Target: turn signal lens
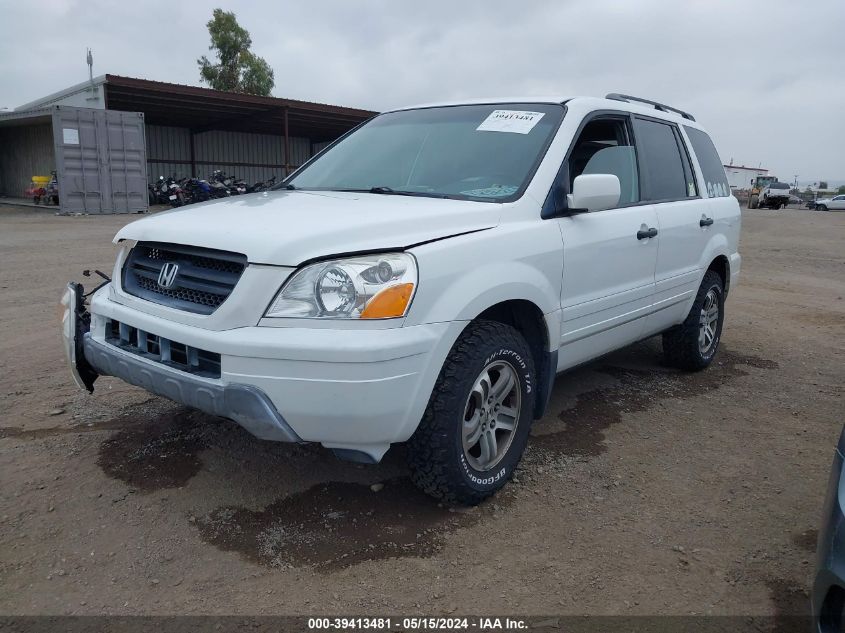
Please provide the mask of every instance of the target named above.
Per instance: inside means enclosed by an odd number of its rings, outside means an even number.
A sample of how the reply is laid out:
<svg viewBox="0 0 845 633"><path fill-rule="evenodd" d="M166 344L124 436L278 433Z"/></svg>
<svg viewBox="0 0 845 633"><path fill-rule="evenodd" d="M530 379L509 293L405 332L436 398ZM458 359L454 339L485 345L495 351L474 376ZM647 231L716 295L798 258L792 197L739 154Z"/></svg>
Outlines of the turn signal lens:
<svg viewBox="0 0 845 633"><path fill-rule="evenodd" d="M364 319L371 318L390 318L403 316L413 294L414 284L410 283L405 283L386 288L378 292L366 305L361 313L360 318Z"/></svg>

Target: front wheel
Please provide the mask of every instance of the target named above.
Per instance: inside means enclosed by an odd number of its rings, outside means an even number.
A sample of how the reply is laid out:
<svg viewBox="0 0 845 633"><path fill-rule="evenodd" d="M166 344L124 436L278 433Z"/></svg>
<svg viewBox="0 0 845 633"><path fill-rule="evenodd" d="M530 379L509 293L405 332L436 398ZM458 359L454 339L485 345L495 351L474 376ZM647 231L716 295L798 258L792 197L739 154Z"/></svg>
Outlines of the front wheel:
<svg viewBox="0 0 845 633"><path fill-rule="evenodd" d="M501 489L510 478L520 460L528 439L536 389L535 369L530 350L523 336L509 325L483 320L470 324L456 341L442 368L420 425L408 443L408 457L412 480L423 492L449 503L475 505Z"/></svg>
<svg viewBox="0 0 845 633"><path fill-rule="evenodd" d="M662 337L664 356L668 364L690 371L696 371L706 368L715 356L720 340L724 317L724 287L721 276L709 269L705 274L689 314L683 323L665 332Z"/></svg>
<svg viewBox="0 0 845 633"><path fill-rule="evenodd" d="M816 205L815 209L818 210L823 211L827 211L828 209L826 205L822 204L820 205Z"/></svg>

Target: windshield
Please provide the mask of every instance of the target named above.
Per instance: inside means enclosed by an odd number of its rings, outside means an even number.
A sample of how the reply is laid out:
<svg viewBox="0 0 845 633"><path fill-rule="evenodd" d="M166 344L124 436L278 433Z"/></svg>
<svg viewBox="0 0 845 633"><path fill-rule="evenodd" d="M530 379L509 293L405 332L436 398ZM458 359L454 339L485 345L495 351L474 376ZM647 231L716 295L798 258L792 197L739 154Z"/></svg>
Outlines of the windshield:
<svg viewBox="0 0 845 633"><path fill-rule="evenodd" d="M363 191L378 194L415 195L501 202L514 199L519 196L542 158L565 112L562 105L535 103L455 106L392 112L376 117L333 146L291 178L282 183L281 187L311 190Z"/></svg>

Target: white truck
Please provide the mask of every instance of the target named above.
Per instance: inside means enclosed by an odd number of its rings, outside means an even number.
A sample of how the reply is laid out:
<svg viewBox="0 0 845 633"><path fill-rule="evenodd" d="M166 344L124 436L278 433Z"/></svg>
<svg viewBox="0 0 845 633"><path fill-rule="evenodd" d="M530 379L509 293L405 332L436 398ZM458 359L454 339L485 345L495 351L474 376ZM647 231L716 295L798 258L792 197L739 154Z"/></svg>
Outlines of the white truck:
<svg viewBox="0 0 845 633"><path fill-rule="evenodd" d="M788 184L783 182L772 181L760 191L758 201L759 208L782 209L788 205L790 200L790 188Z"/></svg>
<svg viewBox="0 0 845 633"><path fill-rule="evenodd" d="M557 374L621 347L660 333L667 362L690 371L706 368L717 353L724 320L724 302L739 273L740 210L711 139L690 114L652 101L612 93L605 98L530 98L448 103L396 110L379 115L332 144L272 190L153 215L123 227L114 239L121 246L111 281L85 301L81 285L71 282L62 300L65 349L76 383L92 391L98 375L110 375L181 403L232 420L264 440L319 443L346 459L376 463L394 443L406 443L412 479L426 492L449 503L477 504L507 483L522 456L532 422L543 416Z"/></svg>

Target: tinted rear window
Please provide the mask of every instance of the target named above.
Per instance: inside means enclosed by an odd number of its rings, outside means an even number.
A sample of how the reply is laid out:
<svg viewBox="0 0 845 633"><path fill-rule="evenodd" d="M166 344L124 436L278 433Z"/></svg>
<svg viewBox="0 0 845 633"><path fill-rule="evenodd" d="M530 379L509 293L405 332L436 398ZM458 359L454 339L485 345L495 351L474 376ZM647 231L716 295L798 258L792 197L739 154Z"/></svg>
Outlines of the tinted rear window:
<svg viewBox="0 0 845 633"><path fill-rule="evenodd" d="M636 145L640 151L644 174L647 199L654 201L683 199L687 197L687 181L679 148L671 125L649 120L635 118Z"/></svg>
<svg viewBox="0 0 845 633"><path fill-rule="evenodd" d="M705 132L695 128L684 126L685 131L689 139L702 171L705 183L705 187L709 197L723 197L731 194L724 168L712 140Z"/></svg>

